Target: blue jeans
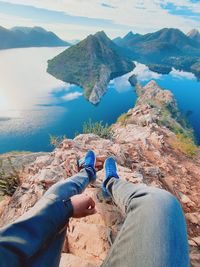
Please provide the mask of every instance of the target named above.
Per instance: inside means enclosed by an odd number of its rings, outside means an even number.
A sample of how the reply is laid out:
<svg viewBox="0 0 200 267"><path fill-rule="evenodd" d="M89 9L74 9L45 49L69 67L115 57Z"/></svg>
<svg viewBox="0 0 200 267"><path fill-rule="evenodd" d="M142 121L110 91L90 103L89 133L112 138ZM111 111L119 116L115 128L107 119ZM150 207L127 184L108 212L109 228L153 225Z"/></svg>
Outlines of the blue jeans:
<svg viewBox="0 0 200 267"><path fill-rule="evenodd" d="M185 222L182 210L178 201L171 194L166 191L142 185L135 185L112 177L106 186L114 202L126 216L124 223L102 267L133 267L189 267L189 262L187 235ZM67 180L58 183L54 185L47 191L43 197L32 209L22 216L14 223L0 230L0 267L19 267L17 266L44 267L48 266L55 267L59 266L62 247L66 233L65 226L70 217L72 216L73 210L70 200L71 196L82 193L89 182L88 171L82 170L81 172Z"/></svg>
<svg viewBox="0 0 200 267"><path fill-rule="evenodd" d="M185 219L180 205L177 199L167 191L152 187L147 186L143 184L135 185L119 179L112 178L107 185L107 189L109 190L114 202L126 216L124 223L113 245L112 246L108 255L102 266L103 267L160 267L189 267L189 256L187 235Z"/></svg>

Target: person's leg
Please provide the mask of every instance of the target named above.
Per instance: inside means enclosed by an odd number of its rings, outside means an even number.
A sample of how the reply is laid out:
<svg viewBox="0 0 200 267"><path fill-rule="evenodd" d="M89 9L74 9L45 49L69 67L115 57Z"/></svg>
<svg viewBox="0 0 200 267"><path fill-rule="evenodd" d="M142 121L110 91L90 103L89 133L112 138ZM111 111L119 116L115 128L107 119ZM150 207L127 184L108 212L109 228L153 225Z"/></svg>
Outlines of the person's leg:
<svg viewBox="0 0 200 267"><path fill-rule="evenodd" d="M189 261L187 235L185 221L181 207L176 198L166 191L144 185L137 185L121 180L122 179L111 178L107 183L106 187L116 205L126 214L126 219L107 257L102 266L105 267L119 267L123 266L130 267L189 267Z"/></svg>
<svg viewBox="0 0 200 267"><path fill-rule="evenodd" d="M44 195L45 198L48 195L53 194L60 197L61 198L68 199L74 195L79 194L81 194L85 189L89 183L90 181L89 177L89 173L90 171L92 175L92 170L86 169L82 169L79 173L65 180L58 182L49 188Z"/></svg>
<svg viewBox="0 0 200 267"><path fill-rule="evenodd" d="M59 266L60 258L64 241L65 239L66 231L62 231L64 232L60 233L52 240L42 249L30 259L27 263L28 266L33 267L43 267L48 266L55 267ZM79 172L79 173L68 179L57 183L55 185L51 186L49 190L48 189L44 196L45 197L49 195L52 194L59 196L61 198L67 199L73 196L74 195L82 193L89 183L89 179L87 171L84 169Z"/></svg>
<svg viewBox="0 0 200 267"><path fill-rule="evenodd" d="M44 197L53 194L57 196L62 199L68 199L73 196L77 194L81 194L85 189L89 183L89 182L93 182L96 178L96 172L94 168L95 160L92 164L87 160L88 167L87 164L84 169L83 169L77 174L66 180L61 181L50 187L44 195ZM66 229L60 233L48 244L28 261L27 265L31 267L43 267L48 266L55 267L59 266L60 258L64 241L66 234ZM91 161L91 155L90 155L89 161Z"/></svg>
<svg viewBox="0 0 200 267"><path fill-rule="evenodd" d="M94 152L90 150L89 150L86 155L83 164L83 169L77 174L65 180L58 182L49 188L45 194L44 193L44 197L49 196L47 195L53 194L63 199L68 199L74 195L82 193L90 182L94 182L96 179L96 172L95 167L96 157Z"/></svg>
<svg viewBox="0 0 200 267"><path fill-rule="evenodd" d="M34 257L27 261L26 266L31 267L45 267L49 266L54 267L58 267L59 265L62 251L63 245L65 238L66 234L66 230L63 231L57 235L57 237L49 243L48 247L45 247L38 252Z"/></svg>

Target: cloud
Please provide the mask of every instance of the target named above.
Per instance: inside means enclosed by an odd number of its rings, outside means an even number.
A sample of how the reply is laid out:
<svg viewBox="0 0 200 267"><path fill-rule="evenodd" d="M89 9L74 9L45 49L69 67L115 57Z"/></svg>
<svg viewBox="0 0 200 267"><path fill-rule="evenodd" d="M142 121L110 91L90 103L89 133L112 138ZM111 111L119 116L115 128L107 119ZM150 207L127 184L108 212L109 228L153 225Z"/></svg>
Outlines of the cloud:
<svg viewBox="0 0 200 267"><path fill-rule="evenodd" d="M110 83L110 85L114 85L115 88L119 93L124 92L130 89L131 86L128 80L129 78L132 74L132 72L129 73L124 75L120 77L113 79Z"/></svg>
<svg viewBox="0 0 200 267"><path fill-rule="evenodd" d="M71 92L73 93L69 93L62 97L62 99L66 101L70 101L78 98L83 95L83 93L77 92Z"/></svg>
<svg viewBox="0 0 200 267"><path fill-rule="evenodd" d="M172 67L172 71L170 73L173 77L181 79L187 78L185 79L196 79L195 75L193 73L182 71L177 70L173 68Z"/></svg>
<svg viewBox="0 0 200 267"><path fill-rule="evenodd" d="M30 18L36 20L35 21L43 23L52 21L55 23L65 23L77 25L85 25L89 26L100 25L105 28L110 22L112 24L111 20L107 19L95 18L91 18L86 16L72 15L66 13L62 11L52 10L39 7L36 7L25 4L20 5L18 4L13 4L0 1L0 8L2 13L9 14L14 16L17 17L17 16L25 18Z"/></svg>
<svg viewBox="0 0 200 267"><path fill-rule="evenodd" d="M200 12L199 7L198 7L194 9L193 10L193 6L187 5L183 5L179 6L177 5L173 2L167 2L167 4L161 4L161 5L164 9L168 10L169 13L173 15L185 17L191 18L191 19L199 21L200 19Z"/></svg>
<svg viewBox="0 0 200 267"><path fill-rule="evenodd" d="M137 77L138 81L147 81L153 79L159 79L163 76L162 75L157 73L150 70L149 69L146 65L139 63L135 62L136 66L136 67L132 72L133 75L134 73Z"/></svg>
<svg viewBox="0 0 200 267"><path fill-rule="evenodd" d="M0 1L0 25L5 27L10 28L14 26L41 26L51 31L55 31L60 37L66 40L69 39L77 39L84 38L88 35L96 32L103 29L111 33L112 37L117 35L128 31L129 27L120 23L119 24L114 22L107 16L109 18L98 17L98 11L96 17L89 17L81 12L79 16L78 6L76 6L77 14L70 14L64 11L67 9L64 6L60 11L59 5L53 9L55 2L51 6L51 2L45 7L45 1L41 1L42 5L33 0L28 3L25 1L12 1L8 2L4 2ZM71 5L68 4L67 11L69 11ZM97 12L99 6L101 6L98 3Z"/></svg>
<svg viewBox="0 0 200 267"><path fill-rule="evenodd" d="M151 71L146 65L136 62L134 62L136 66L134 70L120 77L114 79L110 81L109 85L114 85L115 89L119 92L123 92L129 90L130 88L130 82L128 81L129 77L133 75L133 74L137 76L137 80L142 82L143 81L148 81L152 79L161 79L162 75Z"/></svg>
<svg viewBox="0 0 200 267"><path fill-rule="evenodd" d="M104 7L109 8L115 9L116 7L117 6L113 6L105 3L100 4Z"/></svg>
<svg viewBox="0 0 200 267"><path fill-rule="evenodd" d="M130 30L141 33L145 33L155 31L161 28L170 27L179 28L185 32L187 32L193 28L199 28L199 22L196 14L200 13L200 1L178 0L122 0L105 0L101 2L97 0L90 1L86 0L66 0L62 1L48 0L8 0L12 3L35 7L57 13L52 14L52 19L44 21L46 17L41 15L39 9L36 13L40 14L40 22L50 27L54 28L55 23L62 29L62 36L64 36L64 30L66 25L66 31L65 35L68 35L68 30L69 30L69 36L64 39L85 37L91 29L92 33L100 28L106 30L106 33L111 37L115 37L118 35L123 35ZM70 31L69 26L73 28L79 26L83 28L78 32L73 33L73 30ZM105 8L110 6L115 8ZM61 32L58 28L57 33ZM16 10L16 6L12 8Z"/></svg>

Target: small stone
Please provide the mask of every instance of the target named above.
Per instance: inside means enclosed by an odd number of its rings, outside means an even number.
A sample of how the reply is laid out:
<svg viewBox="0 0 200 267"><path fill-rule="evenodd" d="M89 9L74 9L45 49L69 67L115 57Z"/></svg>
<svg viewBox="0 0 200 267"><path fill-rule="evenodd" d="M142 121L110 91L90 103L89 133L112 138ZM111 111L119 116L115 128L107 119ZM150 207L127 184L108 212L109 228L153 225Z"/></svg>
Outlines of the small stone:
<svg viewBox="0 0 200 267"><path fill-rule="evenodd" d="M195 203L191 201L191 199L186 195L181 193L181 194L180 198L182 203L187 204L191 206L194 206L195 204Z"/></svg>
<svg viewBox="0 0 200 267"><path fill-rule="evenodd" d="M192 241L195 242L196 246L198 246L199 248L200 244L200 236L196 237L194 237L193 236Z"/></svg>
<svg viewBox="0 0 200 267"><path fill-rule="evenodd" d="M186 213L185 215L188 220L192 223L198 225L200 225L200 213L196 212L197 213Z"/></svg>
<svg viewBox="0 0 200 267"><path fill-rule="evenodd" d="M133 177L139 180L139 181L143 181L144 177L143 174L137 171L134 171L133 173Z"/></svg>

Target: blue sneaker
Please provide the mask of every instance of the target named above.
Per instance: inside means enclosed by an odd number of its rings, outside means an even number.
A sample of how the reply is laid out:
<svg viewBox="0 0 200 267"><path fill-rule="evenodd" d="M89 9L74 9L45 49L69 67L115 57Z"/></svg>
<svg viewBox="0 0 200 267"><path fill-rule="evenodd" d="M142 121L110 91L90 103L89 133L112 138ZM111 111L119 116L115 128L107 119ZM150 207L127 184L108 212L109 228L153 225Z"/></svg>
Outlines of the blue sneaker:
<svg viewBox="0 0 200 267"><path fill-rule="evenodd" d="M102 185L102 190L104 197L109 197L110 195L107 190L106 187L107 184L110 179L110 178L115 177L113 178L119 179L119 177L117 173L117 169L115 160L111 157L110 157L108 158L107 158L104 164L105 176L105 178Z"/></svg>
<svg viewBox="0 0 200 267"><path fill-rule="evenodd" d="M96 180L96 172L95 168L96 158L94 151L90 150L89 150L86 155L84 161L84 167L86 170L89 176L90 182L95 182Z"/></svg>

